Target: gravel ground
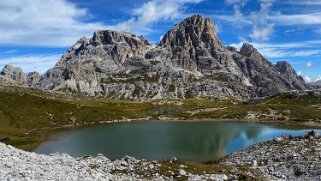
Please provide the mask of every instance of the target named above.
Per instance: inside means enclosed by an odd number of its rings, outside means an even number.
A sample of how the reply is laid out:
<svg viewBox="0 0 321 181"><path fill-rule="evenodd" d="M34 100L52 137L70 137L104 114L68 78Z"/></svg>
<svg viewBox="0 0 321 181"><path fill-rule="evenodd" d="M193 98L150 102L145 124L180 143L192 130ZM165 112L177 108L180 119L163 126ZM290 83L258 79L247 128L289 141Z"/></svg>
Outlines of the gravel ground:
<svg viewBox="0 0 321 181"><path fill-rule="evenodd" d="M270 179L277 180L312 180L321 181L321 137L318 132L311 131L302 136L297 137L287 136L276 138L274 140L257 144L250 147L242 151L231 154L224 158L221 162L221 164L228 165L247 165L254 169L255 169Z"/></svg>
<svg viewBox="0 0 321 181"><path fill-rule="evenodd" d="M156 161L138 160L128 156L123 158L123 159L112 161L101 155L94 157L87 156L74 158L66 154L62 154L42 155L17 149L11 146L0 143L0 180L78 180L136 180L171 180L175 179L192 180L212 180L223 181L228 179L225 174L212 174L194 175L182 169L173 170L171 171L173 175L168 177L157 173L162 165ZM141 173L137 175L137 171ZM187 166L182 165L182 168Z"/></svg>

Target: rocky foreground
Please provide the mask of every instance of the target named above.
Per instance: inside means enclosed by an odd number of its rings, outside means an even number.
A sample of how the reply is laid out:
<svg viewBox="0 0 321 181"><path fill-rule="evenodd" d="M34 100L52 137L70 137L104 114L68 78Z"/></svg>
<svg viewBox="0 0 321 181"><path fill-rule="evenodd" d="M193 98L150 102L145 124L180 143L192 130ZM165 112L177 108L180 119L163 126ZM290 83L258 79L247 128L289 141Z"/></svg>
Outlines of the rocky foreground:
<svg viewBox="0 0 321 181"><path fill-rule="evenodd" d="M273 140L255 145L244 150L230 155L226 157L217 165L185 163L178 161L174 158L168 161L156 161L138 160L128 156L119 160L112 161L102 155L95 157L86 156L82 157L74 158L66 154L41 155L20 150L10 146L0 143L0 180L87 180L189 180L242 180L246 179L255 180L319 180L321 177L321 136L317 133L312 131L303 136L299 137L284 136Z"/></svg>
<svg viewBox="0 0 321 181"><path fill-rule="evenodd" d="M314 131L311 131L300 137L283 136L270 141L254 145L242 151L230 155L223 160L220 164L237 165L247 165L254 169L256 169L264 175L271 179L280 180L321 180L321 138L320 134Z"/></svg>

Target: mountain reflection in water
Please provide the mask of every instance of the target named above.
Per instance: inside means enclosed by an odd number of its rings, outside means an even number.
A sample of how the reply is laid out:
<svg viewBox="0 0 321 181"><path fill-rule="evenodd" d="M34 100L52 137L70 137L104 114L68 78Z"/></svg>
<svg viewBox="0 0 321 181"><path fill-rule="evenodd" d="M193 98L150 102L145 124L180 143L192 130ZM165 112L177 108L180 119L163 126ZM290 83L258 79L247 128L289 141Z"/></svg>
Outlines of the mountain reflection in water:
<svg viewBox="0 0 321 181"><path fill-rule="evenodd" d="M90 155L96 156L99 152L111 159L117 159L129 155L137 158L156 159L167 159L173 157L183 160L196 161L205 161L214 160L227 154L244 148L252 144L286 134L299 135L308 130L291 130L291 128L282 128L260 124L241 122L215 122L211 121L199 122L185 122L143 121L141 122L136 122L116 124L110 124L81 129L74 130L61 133L44 143L34 150L34 152L47 154L55 152L62 152L67 153L73 156Z"/></svg>

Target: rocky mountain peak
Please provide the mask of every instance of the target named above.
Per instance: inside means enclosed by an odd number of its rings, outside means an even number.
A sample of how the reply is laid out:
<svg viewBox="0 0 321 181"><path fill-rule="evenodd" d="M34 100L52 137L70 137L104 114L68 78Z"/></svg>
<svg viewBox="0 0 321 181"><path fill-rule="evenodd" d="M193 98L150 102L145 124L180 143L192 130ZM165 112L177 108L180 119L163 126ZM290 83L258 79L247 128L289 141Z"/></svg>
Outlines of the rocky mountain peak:
<svg viewBox="0 0 321 181"><path fill-rule="evenodd" d="M90 95L101 95L109 97L143 100L160 98L213 97L233 96L241 98L246 98L258 96L267 96L294 89L302 90L307 88L302 78L296 75L295 71L287 64L281 63L274 65L264 58L253 45L245 43L239 52L233 47L225 47L218 37L212 20L199 15L195 15L187 18L167 32L162 39L159 45L152 45L142 37L130 33L107 30L101 31L96 31L91 39L82 38L70 49L66 52L54 68L47 71L41 78L39 85L43 90L58 90L84 93ZM38 76L34 74L35 80Z"/></svg>
<svg viewBox="0 0 321 181"><path fill-rule="evenodd" d="M125 32L121 32L109 30L103 30L94 32L93 36L90 40L84 37L77 41L77 42L70 50L66 52L56 66L63 66L67 63L71 62L89 60L100 60L108 62L112 65L117 64L115 65L122 64L129 58L136 57L144 57L147 49L151 44L142 36L138 36L134 34Z"/></svg>
<svg viewBox="0 0 321 181"><path fill-rule="evenodd" d="M287 81L294 87L292 88L298 89L302 89L300 88L305 87L305 83L303 78L300 76L298 76L296 72L288 62L284 61L280 61L276 63L274 67L278 70L280 74L282 74Z"/></svg>
<svg viewBox="0 0 321 181"><path fill-rule="evenodd" d="M318 87L321 87L321 80L320 80L310 83L310 85Z"/></svg>
<svg viewBox="0 0 321 181"><path fill-rule="evenodd" d="M195 47L196 47L200 46L202 42L208 44L216 44L222 46L222 44L217 37L215 28L214 23L211 19L203 17L202 15L194 15L190 17L189 17L184 20L179 24L174 26L170 31L166 33L160 43L162 45L168 45L172 46L177 45L182 46L191 45Z"/></svg>
<svg viewBox="0 0 321 181"><path fill-rule="evenodd" d="M41 75L37 72L33 71L34 72L29 72L26 76L26 84L31 87L34 86L36 86L40 80L41 79Z"/></svg>
<svg viewBox="0 0 321 181"><path fill-rule="evenodd" d="M293 68L291 66L288 62L284 61L278 61L275 66L279 71L281 73L294 72Z"/></svg>
<svg viewBox="0 0 321 181"><path fill-rule="evenodd" d="M5 66L3 69L0 73L1 78L0 82L2 80L9 82L7 81L11 82L9 83L14 85L27 86L25 85L32 87L36 85L40 81L41 77L41 75L37 72L31 72L27 74L24 73L20 67L16 67L9 65L5 65Z"/></svg>
<svg viewBox="0 0 321 181"><path fill-rule="evenodd" d="M240 50L240 54L246 57L247 57L255 59L261 59L261 55L255 47L254 49L254 46L248 43L244 43L241 48Z"/></svg>
<svg viewBox="0 0 321 181"><path fill-rule="evenodd" d="M102 31L98 31L94 32L93 36L91 40L91 43L95 45L102 45L113 44L121 42L125 42L131 45L133 45L137 47L141 45L139 44L145 44L150 45L150 43L146 40L145 40L143 36L138 36L134 34L125 32L121 32L109 30L104 30Z"/></svg>
<svg viewBox="0 0 321 181"><path fill-rule="evenodd" d="M26 76L25 75L20 67L16 67L9 65L5 65L5 66L1 72L0 71L0 75L1 75L18 83L19 84L24 84L26 80Z"/></svg>

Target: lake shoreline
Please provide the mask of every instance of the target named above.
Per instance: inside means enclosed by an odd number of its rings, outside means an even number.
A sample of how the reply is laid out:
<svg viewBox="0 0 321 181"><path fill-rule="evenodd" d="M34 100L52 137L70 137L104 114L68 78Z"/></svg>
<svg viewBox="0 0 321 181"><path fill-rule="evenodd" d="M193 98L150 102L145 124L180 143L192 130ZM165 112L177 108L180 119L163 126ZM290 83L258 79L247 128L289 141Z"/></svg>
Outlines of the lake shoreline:
<svg viewBox="0 0 321 181"><path fill-rule="evenodd" d="M64 180L77 179L111 179L115 180L124 179L170 180L236 180L240 179L263 180L294 180L315 180L320 178L320 156L321 136L317 133L312 131L300 136L295 137L289 136L277 137L272 140L256 144L239 152L233 153L214 163L199 163L179 161L175 157L169 160L159 161L155 161L140 160L127 156L123 158L112 161L102 155L95 157L87 156L74 158L66 154L60 154L42 155L19 150L11 146L0 143L0 179L29 179L33 180L38 179L60 179ZM284 151L287 156L284 158ZM15 165L21 165L16 168ZM293 144L294 147L288 146Z"/></svg>
<svg viewBox="0 0 321 181"><path fill-rule="evenodd" d="M297 126L290 124L271 123L228 120L207 120L197 121L185 120L174 121L152 120L143 120L133 121L129 122L119 122L115 123L90 125L82 128L66 129L52 136L30 151L48 154L58 151L67 153L73 156L80 156L86 154L94 155L98 153L103 153L112 159L116 159L128 154L137 158L158 159L166 159L172 156L177 156L184 155L185 157L180 159L197 161L208 161L214 160L222 156L246 147L236 144L236 150L233 150L234 139L238 140L245 143L255 141L254 143L264 141L271 138L285 134L303 134L303 132L311 129L307 127ZM199 156L200 160L197 159L196 153L190 156L188 150L192 150L191 146L184 147L183 152L176 152L181 142L185 145L197 145L193 152L199 149ZM165 150L151 154L149 149L156 147L165 148ZM203 146L212 144L211 151L207 150L201 151ZM73 147L79 148L83 148L83 145L91 145L92 149L82 149L74 150ZM97 150L92 142L99 145L107 145L101 147ZM200 140L196 143L190 143L186 140ZM148 150L149 156L144 155L144 150ZM208 158L202 156L203 154L209 152ZM249 135L252 140L240 135ZM217 156L216 147L221 149ZM163 132L167 135L162 139L157 139L163 136ZM176 144L168 139L178 140ZM143 149L137 152L133 151L139 149ZM230 130L226 133L222 130ZM268 134L263 130L269 130ZM148 139L142 139L142 137L148 137ZM135 140L141 140L136 144ZM168 157L165 153L171 153ZM117 138L117 142L112 141ZM136 138L136 135L142 136ZM70 148L68 145L74 145ZM122 150L128 150L123 153ZM120 147L121 150L117 151Z"/></svg>
<svg viewBox="0 0 321 181"><path fill-rule="evenodd" d="M295 126L298 126L298 129L321 129L321 123L317 123L309 121L300 122L294 121L286 121L288 122L281 121L277 121L255 120L248 120L242 119L244 120L230 119L213 119L207 118L209 119L203 118L205 119L176 119L172 120L166 119L151 119L144 118L140 119L126 119L120 120L106 121L102 121L98 123L87 123L83 125L79 126L80 125L66 125L53 128L42 128L41 131L45 131L47 135L43 135L45 136L41 141L35 142L26 149L21 149L28 151L32 151L40 145L54 137L58 134L62 132L73 130L88 128L102 125L111 124L124 124L132 122L152 121L165 122L196 122L194 123L201 122L234 122L255 123L259 123L269 125ZM31 132L27 133L30 134L34 134Z"/></svg>

